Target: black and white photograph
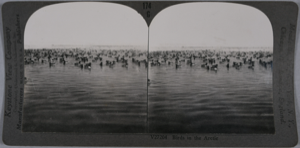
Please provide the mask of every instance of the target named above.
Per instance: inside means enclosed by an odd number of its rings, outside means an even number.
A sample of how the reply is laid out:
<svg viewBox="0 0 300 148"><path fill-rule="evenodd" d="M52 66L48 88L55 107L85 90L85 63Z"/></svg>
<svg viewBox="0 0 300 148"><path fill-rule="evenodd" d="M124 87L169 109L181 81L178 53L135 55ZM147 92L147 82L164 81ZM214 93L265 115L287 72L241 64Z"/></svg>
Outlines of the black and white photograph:
<svg viewBox="0 0 300 148"><path fill-rule="evenodd" d="M290 147L299 146L299 97L298 93L299 71L298 64L300 52L297 50L298 40L299 8L300 0L284 1L224 1L208 2L203 0L191 1L46 1L7 1L1 5L3 42L0 42L3 46L2 61L2 89L3 99L2 112L3 126L0 130L3 142L0 146L67 146L80 147L84 146L121 147Z"/></svg>
<svg viewBox="0 0 300 148"><path fill-rule="evenodd" d="M26 25L25 32L25 53L24 57L25 71L24 110L22 132L76 132L99 133L142 133L146 132L147 122L147 53L148 29L146 24L141 15L131 8L118 4L99 2L80 2L74 3L57 4L45 7L35 12L30 18Z"/></svg>
<svg viewBox="0 0 300 148"><path fill-rule="evenodd" d="M231 133L256 134L260 133L269 134L274 134L272 75L273 51L273 36L271 23L265 14L255 8L239 4L223 3L186 3L172 6L163 10L155 17L150 26L149 43L149 85L148 90L149 110L149 133Z"/></svg>
<svg viewBox="0 0 300 148"><path fill-rule="evenodd" d="M33 14L26 25L25 34L25 79L24 108L22 132L65 132L110 133L213 133L274 134L273 103L272 91L273 41L272 27L268 18L260 11L252 7L239 4L221 3L194 3L180 4L165 8L156 16L148 27L142 16L132 9L122 5L102 2L96 3L80 3L57 4L43 8Z"/></svg>

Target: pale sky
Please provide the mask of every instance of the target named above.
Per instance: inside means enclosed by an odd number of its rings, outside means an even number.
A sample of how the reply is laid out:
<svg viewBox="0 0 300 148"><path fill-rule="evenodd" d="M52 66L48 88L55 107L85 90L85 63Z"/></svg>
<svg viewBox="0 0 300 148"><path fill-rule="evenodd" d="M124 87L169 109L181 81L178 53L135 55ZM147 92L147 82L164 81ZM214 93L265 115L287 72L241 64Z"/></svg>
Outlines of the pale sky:
<svg viewBox="0 0 300 148"><path fill-rule="evenodd" d="M25 47L31 46L44 47L48 47L54 45L140 45L147 46L148 40L148 27L141 15L134 10L126 6L112 3L96 2L73 2L69 3L57 4L44 7L35 12L30 18L26 25L25 34Z"/></svg>
<svg viewBox="0 0 300 148"><path fill-rule="evenodd" d="M273 36L271 24L266 16L258 9L245 5L229 3L211 2L193 2L189 3L175 5L162 10L153 20L150 26L150 31L149 46L150 50L157 50L156 47L167 46L175 46L179 47L184 46L217 47L273 47ZM128 7L119 4L100 2L73 2L69 3L57 4L44 7L35 12L30 18L26 25L25 34L25 47L32 46L39 48L46 48L55 45L137 45L147 46L148 40L148 28L142 16L134 10Z"/></svg>
<svg viewBox="0 0 300 148"><path fill-rule="evenodd" d="M197 2L180 4L169 7L160 12L153 20L150 26L150 45L150 50L157 50L156 47L165 46L185 46L226 47L273 47L273 34L270 21L264 13L257 9L249 6L239 4L212 2L201 3Z"/></svg>

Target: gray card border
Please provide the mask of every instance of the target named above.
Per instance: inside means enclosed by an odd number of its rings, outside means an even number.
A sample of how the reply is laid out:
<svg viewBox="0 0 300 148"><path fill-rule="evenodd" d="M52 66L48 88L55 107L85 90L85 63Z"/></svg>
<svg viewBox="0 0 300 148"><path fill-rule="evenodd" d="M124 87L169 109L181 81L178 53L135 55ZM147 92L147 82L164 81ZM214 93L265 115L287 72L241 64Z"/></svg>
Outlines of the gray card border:
<svg viewBox="0 0 300 148"><path fill-rule="evenodd" d="M281 2L241 2L233 1L230 3L237 3L255 7L267 15L272 24L274 40L273 95L273 106L274 114L275 134L161 134L157 133L147 134L127 134L123 133L117 134L100 134L78 133L22 133L20 128L22 120L23 84L24 67L23 58L24 40L23 36L26 23L31 14L40 8L48 5L67 2L68 1L52 2L32 2L11 2L5 3L2 7L3 31L4 40L5 78L5 96L3 138L3 142L8 145L37 146L139 146L156 147L160 146L177 147L215 147L219 146L226 147L291 147L296 145L298 140L297 133L297 126L295 114L294 91L294 68L296 31L298 12L298 7L296 3L283 1ZM198 1L102 1L122 4L130 7L134 9L142 15L147 23L149 25L154 16L147 18L147 10L142 9L142 2L152 2L151 14L156 14L164 8L175 4L191 2L206 2L200 0ZM191 140L172 140L172 135L185 136L218 137L217 140L203 140L199 141ZM168 135L168 140L151 139L151 135ZM220 3L226 1L216 1Z"/></svg>

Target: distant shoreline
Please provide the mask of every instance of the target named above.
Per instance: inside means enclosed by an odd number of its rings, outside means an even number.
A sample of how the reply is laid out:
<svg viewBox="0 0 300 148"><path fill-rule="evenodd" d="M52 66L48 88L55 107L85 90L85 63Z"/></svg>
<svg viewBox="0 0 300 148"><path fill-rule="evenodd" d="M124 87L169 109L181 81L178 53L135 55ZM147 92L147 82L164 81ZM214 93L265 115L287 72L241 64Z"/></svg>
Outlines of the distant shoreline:
<svg viewBox="0 0 300 148"><path fill-rule="evenodd" d="M186 50L191 51L209 50L224 51L268 51L272 52L273 51L273 47L221 47L205 46L207 47L201 46L157 46L155 47L149 47L149 52L156 51L182 51ZM45 49L73 49L90 50L88 49L95 50L125 50L123 49L130 50L148 50L148 46L136 45L87 45L77 45L79 46L71 45L56 45L58 46L46 47L39 47L29 46L25 46L25 50L32 49L38 49L36 50Z"/></svg>
<svg viewBox="0 0 300 148"><path fill-rule="evenodd" d="M41 46L29 45L25 45L25 50L28 49L77 49L99 49L103 48L108 49L122 49L126 48L133 49L143 49L147 50L147 45L115 45L61 45L45 46Z"/></svg>
<svg viewBox="0 0 300 148"><path fill-rule="evenodd" d="M205 47L195 46L180 46L182 47L174 46L162 46L158 47L151 47L150 50L153 51L164 51L181 50L187 50L191 51L202 50L209 50L226 51L273 51L273 47L216 47L210 46Z"/></svg>

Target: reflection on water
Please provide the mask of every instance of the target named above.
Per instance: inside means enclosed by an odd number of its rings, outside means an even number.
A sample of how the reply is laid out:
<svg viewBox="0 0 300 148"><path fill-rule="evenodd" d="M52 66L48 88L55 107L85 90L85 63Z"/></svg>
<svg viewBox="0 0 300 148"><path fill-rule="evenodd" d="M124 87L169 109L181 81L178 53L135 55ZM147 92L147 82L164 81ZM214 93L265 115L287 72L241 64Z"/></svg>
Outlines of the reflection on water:
<svg viewBox="0 0 300 148"><path fill-rule="evenodd" d="M149 64L149 75L150 83L147 84L147 65L136 62L127 55L128 67L124 67L124 63L116 62L113 66L104 64L106 60L113 60L114 56L102 56L103 66L97 61L92 62L91 69L73 65L77 62L74 57L66 58L66 65L58 62L50 67L48 63L34 62L25 65L25 75L27 79L24 95L23 132L83 132L106 133L220 133L274 133L272 90L272 66L262 66L257 58L253 60L254 65L253 69L243 65L239 69L232 67L233 62L242 61L230 56L230 68L225 67L227 62L218 64L218 71L211 70L201 67L204 58L195 58L194 65L190 66L187 61L181 62L181 66L176 69L174 57L169 64L162 62L160 66ZM148 87L148 103L147 100L147 85Z"/></svg>
<svg viewBox="0 0 300 148"><path fill-rule="evenodd" d="M25 65L25 76L28 79L25 87L23 125L23 131L28 132L87 132L110 133L143 133L146 131L147 109L147 70L144 65L137 65L128 60L128 68L122 67L122 63L117 63L112 67L106 66L105 61L112 58L103 57L104 64L101 68L98 62L92 62L91 69L82 69L74 65L76 61L70 57L66 59L66 65L56 62L55 66L49 67L49 64L36 63Z"/></svg>
<svg viewBox="0 0 300 148"><path fill-rule="evenodd" d="M149 70L149 79L152 81L148 88L149 110L149 132L154 133L274 133L272 85L272 69L270 65L266 67L262 66L257 59L253 60L255 65L252 69L245 65L241 66L239 70L231 66L234 62L238 62L242 61L230 56L230 66L228 70L226 66L227 62L220 64L218 59L218 71L209 70L200 66L204 64L203 59L195 58L195 65L190 66L186 61L181 63L181 67L176 69L174 59L170 65L162 62L160 66L151 66Z"/></svg>

